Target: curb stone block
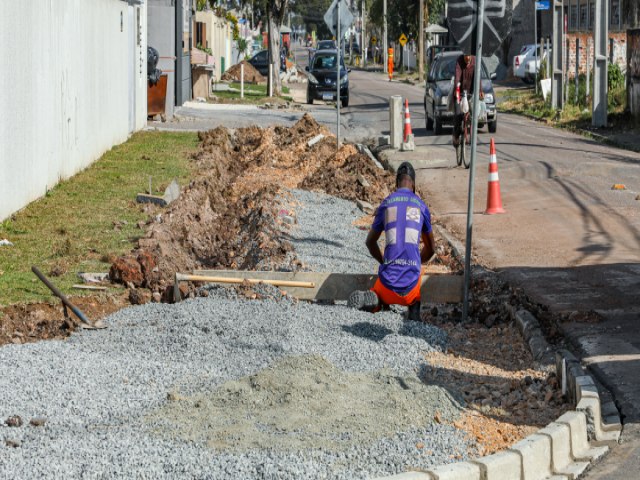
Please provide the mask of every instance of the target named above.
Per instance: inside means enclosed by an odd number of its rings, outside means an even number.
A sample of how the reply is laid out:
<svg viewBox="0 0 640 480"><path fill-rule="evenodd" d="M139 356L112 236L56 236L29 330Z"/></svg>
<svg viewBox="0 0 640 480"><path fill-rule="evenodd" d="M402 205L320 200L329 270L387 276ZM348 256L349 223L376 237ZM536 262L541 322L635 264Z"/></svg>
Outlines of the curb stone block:
<svg viewBox="0 0 640 480"><path fill-rule="evenodd" d="M382 477L378 477L372 480L436 480L430 473L424 472L404 472L396 475Z"/></svg>
<svg viewBox="0 0 640 480"><path fill-rule="evenodd" d="M509 451L504 451L474 460L473 463L479 464L481 471L481 478L484 480L519 480L522 472L522 463L520 455L515 452Z"/></svg>
<svg viewBox="0 0 640 480"><path fill-rule="evenodd" d="M551 461L552 471L557 474L562 474L567 476L572 480L576 478L584 472L589 466L589 462L574 462L571 453L571 448L570 437L571 433L568 425L553 422L546 427L538 431L539 434L546 435L551 439Z"/></svg>
<svg viewBox="0 0 640 480"><path fill-rule="evenodd" d="M551 476L551 442L549 437L537 434L532 434L514 445L510 451L514 451L520 455L522 459L522 480L542 480Z"/></svg>
<svg viewBox="0 0 640 480"><path fill-rule="evenodd" d="M437 467L429 471L435 480L481 480L480 466L469 462L460 462L458 463L450 464Z"/></svg>
<svg viewBox="0 0 640 480"><path fill-rule="evenodd" d="M603 457L608 451L608 446L598 447L591 447L588 442L587 435L587 428L586 417L584 412L571 411L573 412L567 412L557 419L555 423L565 424L570 428L571 453L574 460L579 461L596 461Z"/></svg>
<svg viewBox="0 0 640 480"><path fill-rule="evenodd" d="M516 321L516 325L518 329L521 333L526 342L531 336L531 332L533 329L540 328L539 322L529 311L522 309L515 312Z"/></svg>
<svg viewBox="0 0 640 480"><path fill-rule="evenodd" d="M620 431L615 430L607 431L603 430L602 425L602 419L600 409L600 401L597 392L594 398L592 391L583 391L581 400L576 407L576 411L583 411L586 415L588 426L589 438L599 441L618 441L620 436Z"/></svg>

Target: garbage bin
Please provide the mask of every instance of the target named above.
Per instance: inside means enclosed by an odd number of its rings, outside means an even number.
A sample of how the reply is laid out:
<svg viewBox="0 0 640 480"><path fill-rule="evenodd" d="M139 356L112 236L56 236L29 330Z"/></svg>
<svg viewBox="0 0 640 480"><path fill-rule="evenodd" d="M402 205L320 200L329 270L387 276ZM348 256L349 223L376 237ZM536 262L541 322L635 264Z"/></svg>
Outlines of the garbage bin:
<svg viewBox="0 0 640 480"><path fill-rule="evenodd" d="M162 74L156 84L152 86L151 82L148 82L148 116L152 117L159 114L165 114L165 110L167 87L167 74Z"/></svg>

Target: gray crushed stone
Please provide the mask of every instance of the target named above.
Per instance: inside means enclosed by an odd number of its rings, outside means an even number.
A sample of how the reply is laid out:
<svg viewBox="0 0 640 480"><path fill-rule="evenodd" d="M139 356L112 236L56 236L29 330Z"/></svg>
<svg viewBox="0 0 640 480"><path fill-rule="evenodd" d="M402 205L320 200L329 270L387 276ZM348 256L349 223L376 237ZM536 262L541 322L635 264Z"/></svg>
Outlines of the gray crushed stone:
<svg viewBox="0 0 640 480"><path fill-rule="evenodd" d="M181 422L193 430L188 418L176 415L161 417L171 403L207 398L231 382L241 382L285 359L309 356L322 359L336 369L358 378L414 378L425 362L423 353L446 346L446 333L431 325L406 321L394 311L371 314L351 310L343 305L315 305L280 296L278 289L261 285L263 300L247 300L234 289L208 287L209 297L188 300L176 305L150 304L124 309L105 319L108 330L77 332L66 340L3 346L0 354L0 478L22 479L45 478L101 478L312 479L363 479L402 472L410 468L427 468L474 454L473 446L452 426L436 423L405 422L399 431L381 436L359 432L357 443L348 441L349 434L316 428L313 432L326 440L313 447L297 448L289 441L285 448L252 448L246 445L232 449L210 442L200 432L188 441L181 437ZM454 418L460 405L444 389L432 397L433 404L420 404L428 412L444 408L443 418ZM315 209L335 211L325 198L318 203L306 203L306 215ZM24 418L22 427L8 427L1 423L14 414ZM340 227L333 223L317 230L332 239ZM300 436L300 431L282 429L277 436ZM47 419L43 426L31 426L29 420L37 417ZM270 429L264 420L254 428ZM318 213L319 219L330 213Z"/></svg>
<svg viewBox="0 0 640 480"><path fill-rule="evenodd" d="M377 263L369 254L365 245L368 230L361 230L352 223L364 215L354 203L325 194L301 190L291 190L296 205L290 207L295 210L297 223L288 230L289 239L294 246L297 256L310 271L328 271L342 273L377 273Z"/></svg>

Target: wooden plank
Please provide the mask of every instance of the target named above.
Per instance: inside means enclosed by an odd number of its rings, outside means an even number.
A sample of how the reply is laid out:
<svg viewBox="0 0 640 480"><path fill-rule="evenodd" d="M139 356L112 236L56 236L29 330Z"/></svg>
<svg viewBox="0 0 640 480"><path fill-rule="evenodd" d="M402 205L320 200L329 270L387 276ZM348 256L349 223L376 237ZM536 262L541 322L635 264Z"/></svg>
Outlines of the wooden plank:
<svg viewBox="0 0 640 480"><path fill-rule="evenodd" d="M191 274L206 276L214 276L230 278L242 278L265 279L289 281L311 282L315 284L315 288L300 288L292 287L283 289L290 295L303 300L313 300L334 301L347 300L352 291L370 289L377 279L377 274L356 274L321 272L283 272L261 271L209 270L196 270ZM463 291L463 275L438 274L436 275L423 275L422 280L421 294L423 303L462 303Z"/></svg>

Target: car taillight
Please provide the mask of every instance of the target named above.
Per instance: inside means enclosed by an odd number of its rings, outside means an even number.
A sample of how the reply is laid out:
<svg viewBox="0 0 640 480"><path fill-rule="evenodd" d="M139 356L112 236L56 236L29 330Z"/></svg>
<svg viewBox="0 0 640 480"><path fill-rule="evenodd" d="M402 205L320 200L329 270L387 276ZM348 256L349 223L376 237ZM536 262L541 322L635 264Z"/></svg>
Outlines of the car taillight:
<svg viewBox="0 0 640 480"><path fill-rule="evenodd" d="M515 59L515 63L516 67L518 67L520 63L519 56L516 56Z"/></svg>

